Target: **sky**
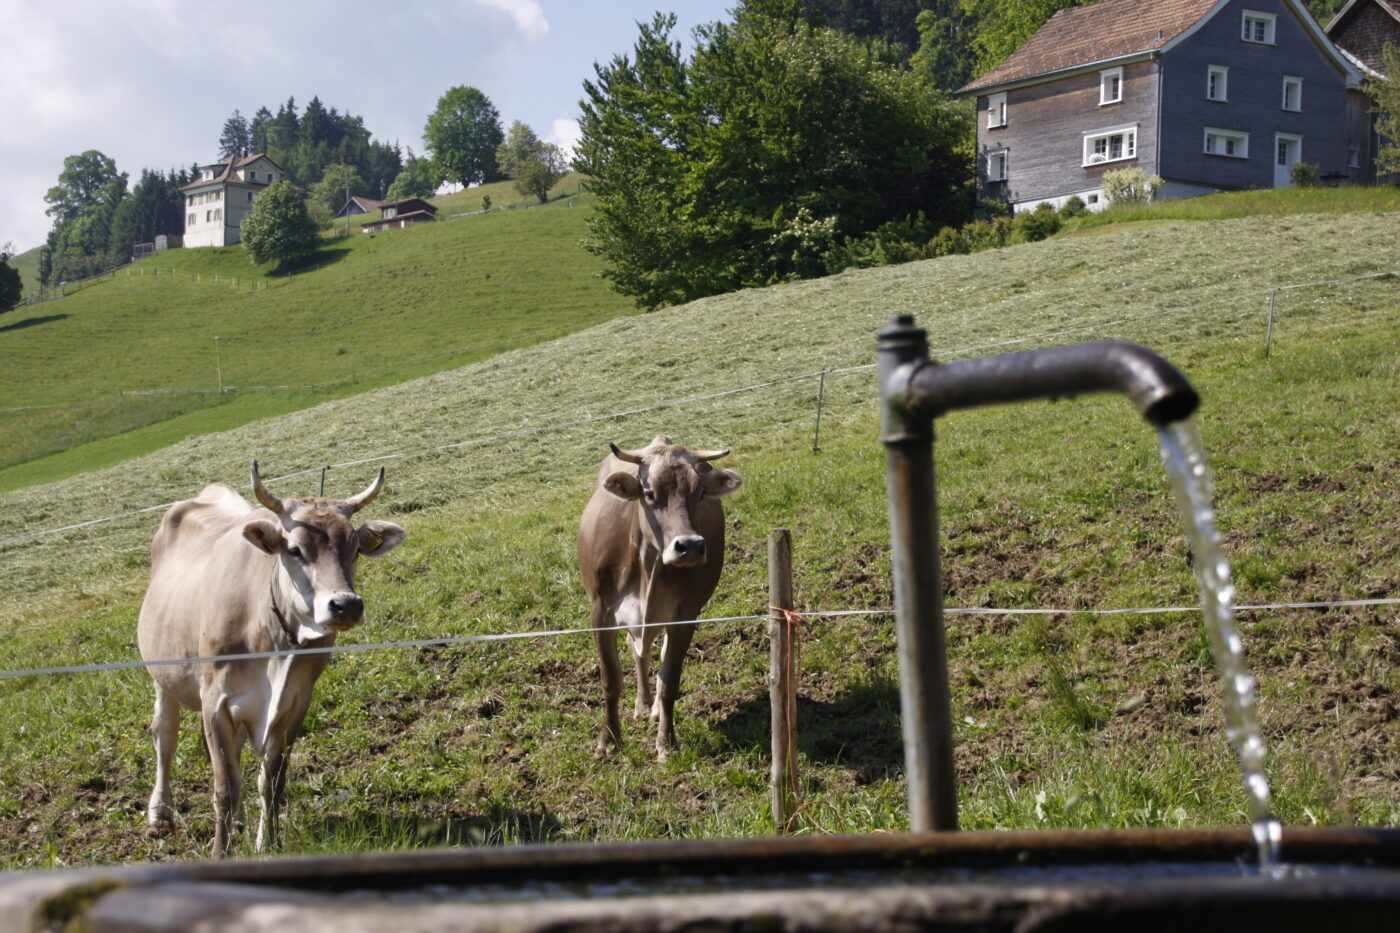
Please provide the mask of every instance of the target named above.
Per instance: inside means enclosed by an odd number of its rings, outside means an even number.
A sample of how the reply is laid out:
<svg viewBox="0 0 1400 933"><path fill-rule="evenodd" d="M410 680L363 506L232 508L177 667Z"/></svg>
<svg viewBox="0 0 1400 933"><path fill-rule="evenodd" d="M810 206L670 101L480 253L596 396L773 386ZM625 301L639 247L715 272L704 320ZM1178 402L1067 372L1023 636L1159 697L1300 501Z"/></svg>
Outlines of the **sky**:
<svg viewBox="0 0 1400 933"><path fill-rule="evenodd" d="M143 168L163 170L217 161L222 126L237 108L248 119L262 105L274 112L291 96L300 111L313 96L341 112L361 116L375 139L423 152L422 128L443 92L456 85L476 86L496 105L504 129L521 120L544 140L568 146L576 137L582 82L616 54L629 53L638 35L637 25L659 10L677 14L675 37L686 44L695 25L729 18L736 0L364 0L238 0L228 3L188 0L0 0L0 35L7 39L0 61L0 249L10 242L18 253L42 245L51 226L44 194L57 183L65 158L95 148L111 158L134 186Z"/></svg>

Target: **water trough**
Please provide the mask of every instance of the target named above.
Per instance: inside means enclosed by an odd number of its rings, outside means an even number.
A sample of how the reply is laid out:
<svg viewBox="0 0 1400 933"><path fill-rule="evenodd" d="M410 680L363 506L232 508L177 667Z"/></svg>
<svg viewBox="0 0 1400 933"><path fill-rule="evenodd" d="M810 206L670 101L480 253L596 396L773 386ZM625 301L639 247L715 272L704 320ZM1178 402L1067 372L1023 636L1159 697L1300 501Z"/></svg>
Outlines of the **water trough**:
<svg viewBox="0 0 1400 933"><path fill-rule="evenodd" d="M896 318L879 339L882 429L887 454L910 833L852 837L454 849L379 855L199 862L0 875L0 932L40 930L133 931L334 929L338 933L470 930L555 931L841 930L1073 931L1391 929L1400 919L1400 829L1280 828L1269 813L1262 744L1253 721L1253 688L1233 626L1228 568L1215 545L1207 474L1191 433L1179 429L1197 405L1197 395L1180 373L1150 351L1127 344L1091 344L940 365L928 361L925 335L909 318ZM1227 732L1241 760L1252 826L1202 830L958 831L939 572L932 419L952 409L1029 398L1069 396L1091 391L1123 391L1163 435L1164 462L1183 477L1178 497L1190 525L1215 656L1227 686Z"/></svg>

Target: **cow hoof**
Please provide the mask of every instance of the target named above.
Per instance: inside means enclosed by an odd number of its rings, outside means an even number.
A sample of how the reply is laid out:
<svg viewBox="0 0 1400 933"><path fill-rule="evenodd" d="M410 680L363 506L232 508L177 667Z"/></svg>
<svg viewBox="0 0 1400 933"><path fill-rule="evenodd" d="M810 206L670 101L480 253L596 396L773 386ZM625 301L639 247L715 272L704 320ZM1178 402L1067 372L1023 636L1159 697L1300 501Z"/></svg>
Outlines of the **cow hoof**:
<svg viewBox="0 0 1400 933"><path fill-rule="evenodd" d="M616 750L615 746L609 743L600 743L595 748L594 755L595 759L604 759L612 757Z"/></svg>
<svg viewBox="0 0 1400 933"><path fill-rule="evenodd" d="M148 819L147 834L153 836L164 836L174 829L174 817L173 810L168 806L163 806L157 809L148 811Z"/></svg>
<svg viewBox="0 0 1400 933"><path fill-rule="evenodd" d="M658 747L657 752L657 759L659 763L666 763L670 757L670 751L665 748Z"/></svg>

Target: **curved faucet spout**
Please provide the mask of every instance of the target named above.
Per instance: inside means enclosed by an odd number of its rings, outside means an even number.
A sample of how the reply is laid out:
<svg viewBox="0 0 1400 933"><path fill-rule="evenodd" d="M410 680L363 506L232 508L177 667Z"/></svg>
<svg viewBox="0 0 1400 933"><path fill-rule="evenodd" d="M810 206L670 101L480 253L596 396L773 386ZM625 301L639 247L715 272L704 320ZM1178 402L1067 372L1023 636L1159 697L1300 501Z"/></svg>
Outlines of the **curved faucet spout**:
<svg viewBox="0 0 1400 933"><path fill-rule="evenodd" d="M912 371L903 397L912 412L932 419L957 409L1029 399L1070 397L1090 392L1117 391L1127 395L1150 423L1160 426L1189 417L1199 405L1199 396L1177 369L1156 353L1134 344L1109 341L1020 352L941 364L927 361Z"/></svg>

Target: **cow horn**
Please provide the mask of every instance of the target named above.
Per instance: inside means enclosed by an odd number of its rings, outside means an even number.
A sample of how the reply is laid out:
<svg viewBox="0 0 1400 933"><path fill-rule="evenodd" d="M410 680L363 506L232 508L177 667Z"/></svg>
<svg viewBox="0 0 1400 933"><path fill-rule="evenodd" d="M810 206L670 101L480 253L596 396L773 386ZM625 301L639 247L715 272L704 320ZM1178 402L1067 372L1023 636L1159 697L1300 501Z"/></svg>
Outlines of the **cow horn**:
<svg viewBox="0 0 1400 933"><path fill-rule="evenodd" d="M282 501L271 494L262 483L259 472L257 461L253 459L251 469L251 474L253 490L257 499L262 505L278 515L282 515L285 511Z"/></svg>
<svg viewBox="0 0 1400 933"><path fill-rule="evenodd" d="M625 462L641 465L642 461L642 457L639 452L627 451L622 450L614 443L610 443L610 447L614 456Z"/></svg>
<svg viewBox="0 0 1400 933"><path fill-rule="evenodd" d="M729 454L730 449L720 449L718 450L694 450L690 452L698 462L706 462L721 458Z"/></svg>
<svg viewBox="0 0 1400 933"><path fill-rule="evenodd" d="M385 476L385 469L381 466L379 473L367 488L357 495L344 501L349 508L351 515L374 500L379 494L383 487Z"/></svg>

